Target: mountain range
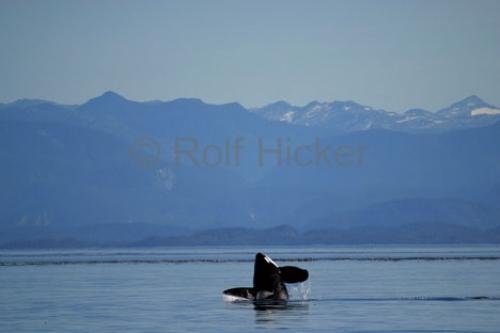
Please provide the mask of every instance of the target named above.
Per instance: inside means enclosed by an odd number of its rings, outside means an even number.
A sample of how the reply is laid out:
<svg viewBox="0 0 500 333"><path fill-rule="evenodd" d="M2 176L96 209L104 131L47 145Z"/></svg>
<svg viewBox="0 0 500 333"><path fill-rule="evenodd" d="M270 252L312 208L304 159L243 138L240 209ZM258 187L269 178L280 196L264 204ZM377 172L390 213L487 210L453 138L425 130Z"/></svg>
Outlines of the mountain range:
<svg viewBox="0 0 500 333"><path fill-rule="evenodd" d="M407 131L443 130L451 130L464 128L479 127L493 124L500 119L500 109L485 102L477 96L473 95L435 112L417 108L410 109L402 113L391 112L366 106L352 101L319 102L313 101L304 106L293 106L284 101L279 101L260 108L251 109L251 111L269 120L283 122L305 126L315 126L325 128L340 133L372 129L383 129Z"/></svg>
<svg viewBox="0 0 500 333"><path fill-rule="evenodd" d="M272 243L269 233L285 233L276 237L277 243L483 242L497 242L500 225L500 109L473 95L435 112L413 109L400 113L388 112L353 102L312 102L300 108L281 101L259 108L247 109L237 103L214 105L192 98L145 102L131 101L113 92L107 92L80 105L64 105L47 101L26 99L0 105L0 183L0 246L12 247L35 246L125 245L236 244L235 236L244 232L246 243ZM193 158L186 153L180 159L176 148L181 140ZM235 155L235 142L240 137L242 145L237 161Z"/></svg>

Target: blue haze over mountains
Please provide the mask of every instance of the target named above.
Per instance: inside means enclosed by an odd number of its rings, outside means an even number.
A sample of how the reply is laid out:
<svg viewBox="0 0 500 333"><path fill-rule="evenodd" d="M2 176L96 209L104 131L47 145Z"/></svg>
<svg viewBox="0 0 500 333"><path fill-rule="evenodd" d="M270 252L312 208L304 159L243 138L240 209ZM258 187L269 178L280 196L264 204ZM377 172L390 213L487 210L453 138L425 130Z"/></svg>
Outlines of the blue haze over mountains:
<svg viewBox="0 0 500 333"><path fill-rule="evenodd" d="M304 106L294 106L282 101L259 108L247 109L237 103L211 105L197 99L179 99L171 101L134 102L110 91L81 105L65 105L39 100L22 100L0 105L1 172L0 247L110 246L121 245L148 246L165 245L274 244L429 243L500 242L500 110L474 95L435 112L415 108L401 113L387 112L351 101L312 102ZM268 148L276 147L278 139L292 147L320 143L322 147L363 147L362 160L344 165L338 163L307 166L287 165L277 166L272 156L267 156L263 167L257 163L259 138ZM221 147L239 137L243 139L240 164L223 164L215 166L195 165L185 157L176 166L173 146L178 137L195 138L200 147L212 144ZM146 151L149 162L136 153L144 140L153 145L153 151Z"/></svg>

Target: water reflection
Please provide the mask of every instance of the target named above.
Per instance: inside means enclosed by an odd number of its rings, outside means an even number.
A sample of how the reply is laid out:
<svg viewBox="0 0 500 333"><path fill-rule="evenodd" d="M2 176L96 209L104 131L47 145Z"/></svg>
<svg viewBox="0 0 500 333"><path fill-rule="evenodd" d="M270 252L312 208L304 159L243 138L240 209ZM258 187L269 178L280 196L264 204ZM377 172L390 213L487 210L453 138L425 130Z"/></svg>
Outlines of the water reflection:
<svg viewBox="0 0 500 333"><path fill-rule="evenodd" d="M273 326L284 324L287 328L295 321L303 321L309 313L309 302L305 301L291 301L287 302L280 302L254 303L255 321L256 325Z"/></svg>

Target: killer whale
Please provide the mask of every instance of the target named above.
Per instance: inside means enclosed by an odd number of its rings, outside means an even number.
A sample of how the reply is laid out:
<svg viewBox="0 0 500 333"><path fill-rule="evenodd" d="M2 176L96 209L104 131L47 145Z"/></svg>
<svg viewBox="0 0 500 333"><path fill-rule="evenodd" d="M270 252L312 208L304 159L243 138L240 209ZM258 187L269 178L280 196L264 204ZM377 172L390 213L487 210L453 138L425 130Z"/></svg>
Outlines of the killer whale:
<svg viewBox="0 0 500 333"><path fill-rule="evenodd" d="M286 301L289 297L285 283L299 283L307 280L309 276L308 271L294 266L278 266L271 258L260 252L255 255L253 282L253 287L241 287L231 288L223 291L223 296L226 301L236 301L241 300L260 301L264 300L279 301Z"/></svg>

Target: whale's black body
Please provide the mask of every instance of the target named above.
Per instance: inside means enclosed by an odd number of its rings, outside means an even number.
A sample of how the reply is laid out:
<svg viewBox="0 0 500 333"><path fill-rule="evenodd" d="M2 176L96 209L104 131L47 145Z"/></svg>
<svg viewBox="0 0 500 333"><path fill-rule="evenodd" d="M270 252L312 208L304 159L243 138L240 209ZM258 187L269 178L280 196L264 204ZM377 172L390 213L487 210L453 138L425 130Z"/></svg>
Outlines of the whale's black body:
<svg viewBox="0 0 500 333"><path fill-rule="evenodd" d="M255 258L253 282L253 288L243 287L227 289L223 292L224 296L232 300L247 300L258 301L263 300L284 301L288 300L288 292L285 283L295 283L302 282L308 279L308 271L294 266L286 266L280 267L269 257L261 253L257 253Z"/></svg>

